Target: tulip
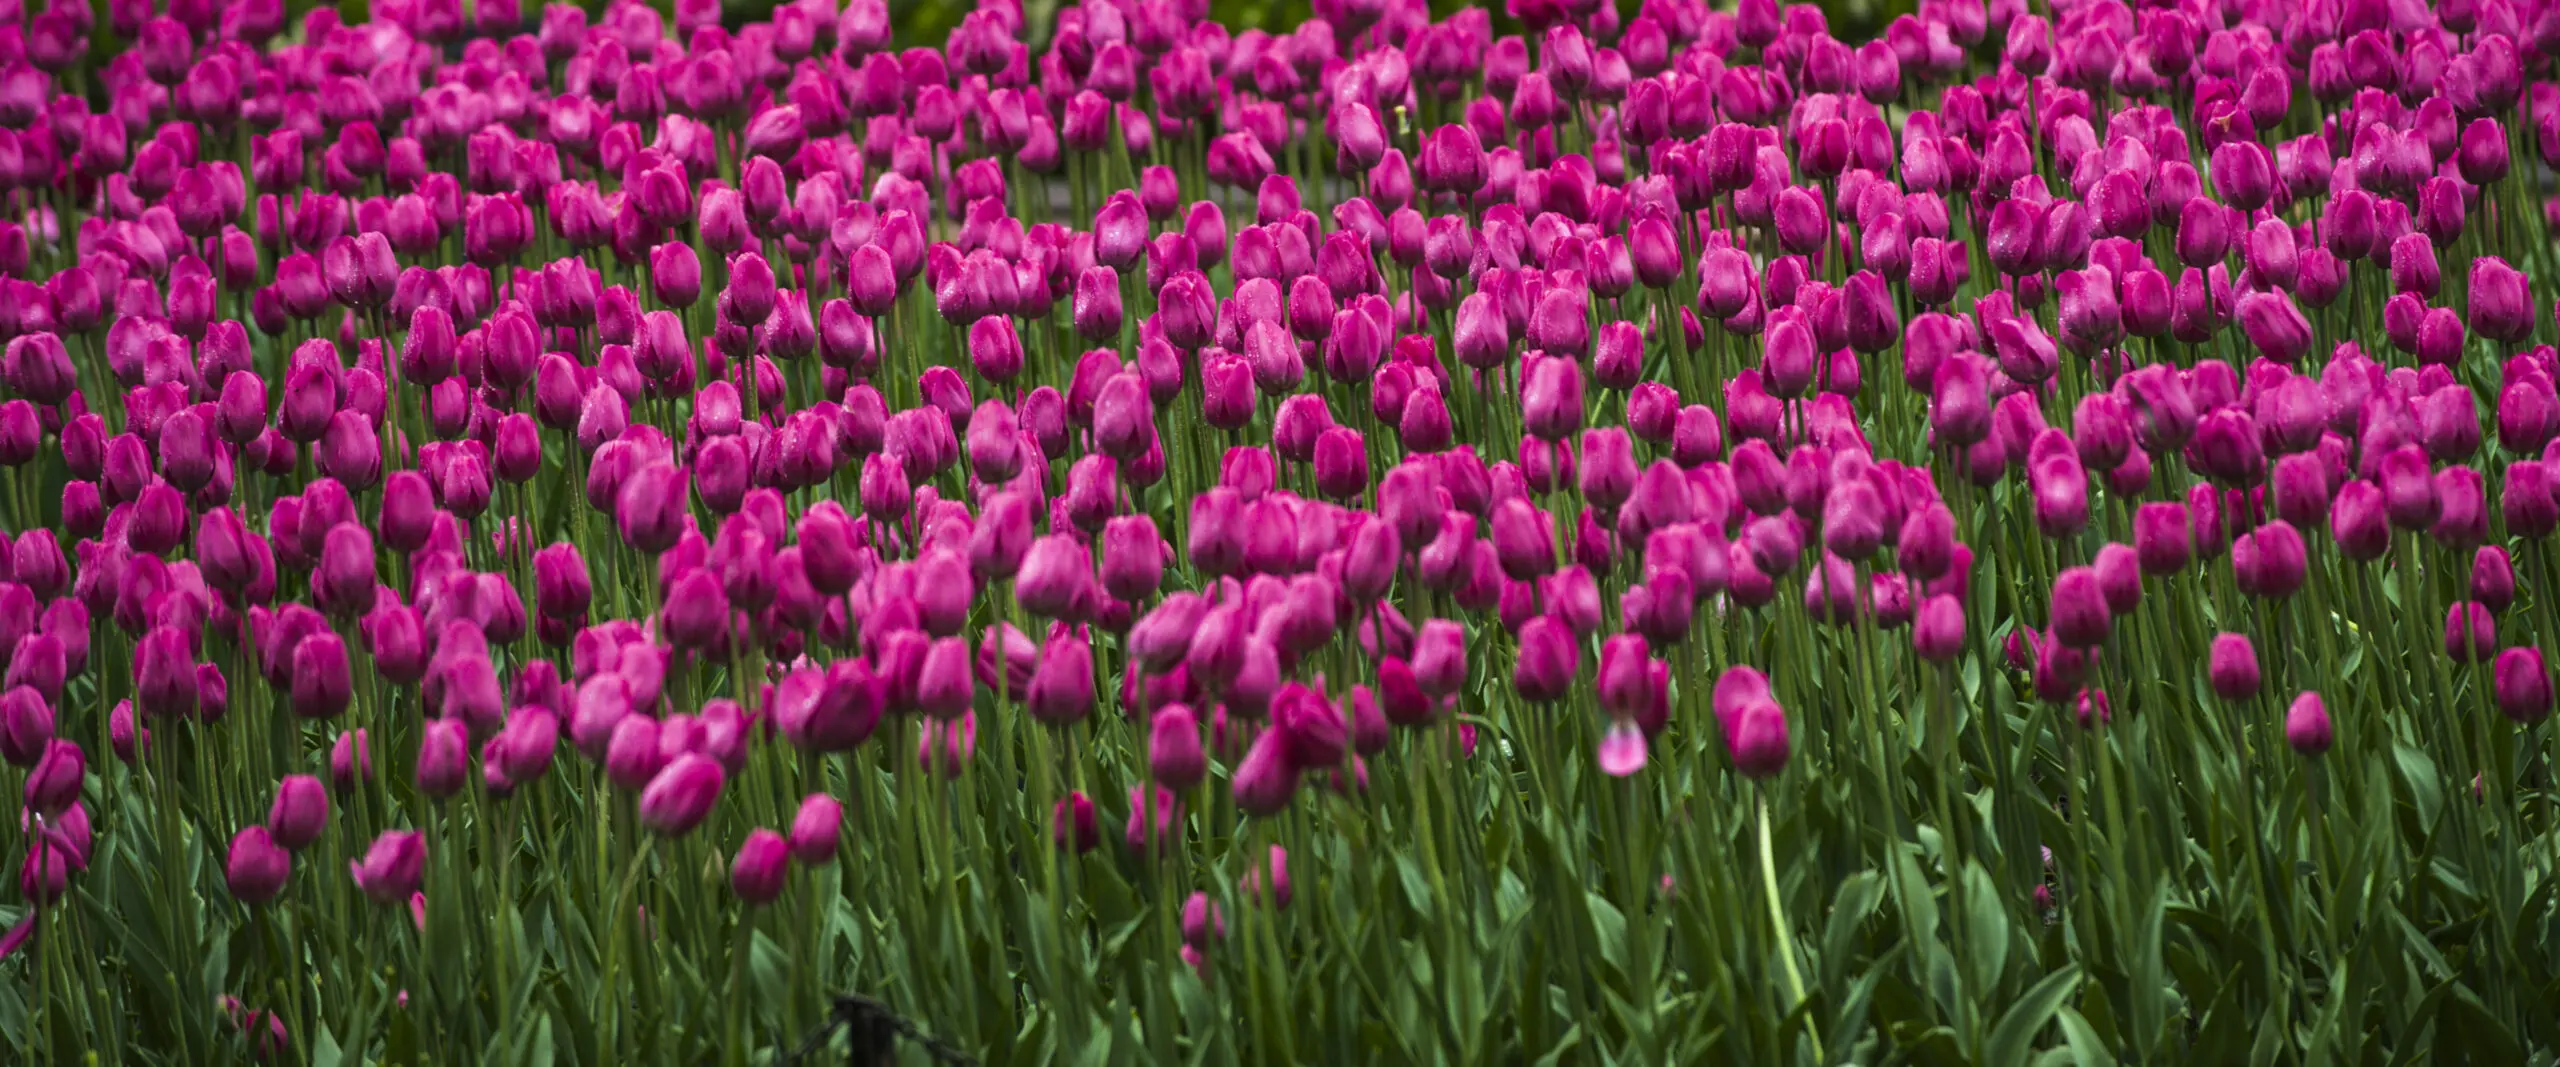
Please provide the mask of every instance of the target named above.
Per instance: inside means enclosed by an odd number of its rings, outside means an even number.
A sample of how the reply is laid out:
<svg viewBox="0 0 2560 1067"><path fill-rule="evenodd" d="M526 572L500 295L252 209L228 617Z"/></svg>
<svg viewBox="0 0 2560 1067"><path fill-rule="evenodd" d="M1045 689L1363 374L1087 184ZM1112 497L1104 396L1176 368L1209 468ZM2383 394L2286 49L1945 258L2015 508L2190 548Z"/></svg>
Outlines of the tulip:
<svg viewBox="0 0 2560 1067"><path fill-rule="evenodd" d="M677 756L651 779L639 798L639 816L643 826L668 837L682 837L699 825L706 818L725 784L726 776L719 763L699 754L687 753Z"/></svg>
<svg viewBox="0 0 2560 1067"><path fill-rule="evenodd" d="M826 793L813 793L805 797L794 816L787 839L788 850L791 857L808 866L821 866L832 862L838 852L843 817L842 804Z"/></svg>
<svg viewBox="0 0 2560 1067"><path fill-rule="evenodd" d="M2471 273L2469 296L2469 326L2476 333L2502 343L2514 344L2525 339L2534 329L2536 314L2526 277L2497 256L2486 256L2475 260Z"/></svg>
<svg viewBox="0 0 2560 1067"><path fill-rule="evenodd" d="M1912 640L1915 652L1930 662L1943 664L1952 662L1964 649L1966 625L1962 603L1953 596L1936 595L1923 602L1913 620Z"/></svg>
<svg viewBox="0 0 2560 1067"><path fill-rule="evenodd" d="M730 885L733 893L750 905L768 904L779 897L787 879L790 847L783 836L769 829L760 827L751 831L734 856L730 868Z"/></svg>
<svg viewBox="0 0 2560 1067"><path fill-rule="evenodd" d="M316 841L325 829L328 817L328 799L318 778L308 775L291 775L281 781L268 816L267 828L273 835L273 843L291 851L298 851Z"/></svg>
<svg viewBox="0 0 2560 1067"><path fill-rule="evenodd" d="M245 903L254 905L268 902L281 892L290 875L291 855L271 837L267 827L252 825L242 829L231 841L225 867L226 885L233 896Z"/></svg>
<svg viewBox="0 0 2560 1067"><path fill-rule="evenodd" d="M423 835L417 831L385 831L374 840L363 859L350 861L351 875L358 888L378 905L395 906L407 902L421 883L426 856Z"/></svg>
<svg viewBox="0 0 2560 1067"><path fill-rule="evenodd" d="M1536 702L1553 702L1564 698L1578 671L1579 653L1577 644L1563 622L1555 617L1543 615L1529 621L1519 632L1519 651L1513 674L1513 684L1523 697Z"/></svg>
<svg viewBox="0 0 2560 1067"><path fill-rule="evenodd" d="M1295 793L1300 780L1300 769L1293 760L1288 734L1279 729L1268 729L1258 736L1244 758L1231 774L1231 792L1238 809L1251 816L1269 816L1285 809Z"/></svg>
<svg viewBox="0 0 2560 1067"><path fill-rule="evenodd" d="M78 802L86 769L85 753L75 742L55 737L45 743L43 751L26 773L24 796L26 807L47 818L58 815Z"/></svg>
<svg viewBox="0 0 2560 1067"><path fill-rule="evenodd" d="M2286 715L2285 732L2288 745L2297 753L2307 757L2320 756L2331 747L2334 737L2332 724L2323 702L2317 692L2305 691L2294 700Z"/></svg>
<svg viewBox="0 0 2560 1067"><path fill-rule="evenodd" d="M2261 674L2254 648L2247 636L2235 633L2217 634L2211 643L2207 674L2213 690L2225 700L2238 701L2254 696L2260 690Z"/></svg>
<svg viewBox="0 0 2560 1067"><path fill-rule="evenodd" d="M1789 754L1788 730L1784 712L1774 700L1764 698L1742 708L1728 728L1727 741L1730 756L1736 769L1747 777L1757 778L1771 777L1783 770Z"/></svg>
<svg viewBox="0 0 2560 1067"><path fill-rule="evenodd" d="M2457 662L2480 662L2488 660L2497 653L2494 618L2486 606L2476 601L2457 601L2448 610L2444 626L2444 646L2446 655Z"/></svg>
<svg viewBox="0 0 2560 1067"><path fill-rule="evenodd" d="M2530 646L2518 646L2499 653L2493 664L2493 691L2497 708L2510 720L2521 725L2531 725L2549 717L2553 703L2553 684L2541 650Z"/></svg>
<svg viewBox="0 0 2560 1067"><path fill-rule="evenodd" d="M2240 590L2246 594L2275 598L2288 596L2300 589L2306 573L2305 544L2300 534L2288 523L2277 519L2235 539L2231 547L2234 575Z"/></svg>

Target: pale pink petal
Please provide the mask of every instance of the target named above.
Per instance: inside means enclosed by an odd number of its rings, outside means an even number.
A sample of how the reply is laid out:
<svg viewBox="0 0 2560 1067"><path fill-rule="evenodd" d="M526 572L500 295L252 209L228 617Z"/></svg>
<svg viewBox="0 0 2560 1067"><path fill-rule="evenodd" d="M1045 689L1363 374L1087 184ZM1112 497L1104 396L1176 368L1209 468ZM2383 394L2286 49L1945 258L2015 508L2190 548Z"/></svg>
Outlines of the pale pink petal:
<svg viewBox="0 0 2560 1067"><path fill-rule="evenodd" d="M1598 746L1598 763L1604 772L1615 777L1627 777L1643 769L1647 761L1647 743L1642 731L1631 722L1622 720L1613 724Z"/></svg>

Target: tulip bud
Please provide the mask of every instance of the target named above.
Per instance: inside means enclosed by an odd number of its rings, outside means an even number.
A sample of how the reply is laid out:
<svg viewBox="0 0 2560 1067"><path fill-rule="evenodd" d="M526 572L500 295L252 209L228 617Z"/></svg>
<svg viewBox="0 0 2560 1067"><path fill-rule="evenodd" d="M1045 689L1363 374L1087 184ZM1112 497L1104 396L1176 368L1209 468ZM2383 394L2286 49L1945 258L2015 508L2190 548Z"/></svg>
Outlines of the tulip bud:
<svg viewBox="0 0 2560 1067"><path fill-rule="evenodd" d="M2299 754L2309 757L2324 754L2333 744L2333 726L2319 693L2307 691L2298 696L2291 705L2286 716L2285 731L2288 745Z"/></svg>
<svg viewBox="0 0 2560 1067"><path fill-rule="evenodd" d="M267 827L252 825L242 829L231 841L225 867L226 885L233 896L245 903L254 905L268 902L281 892L290 875L291 855L272 838Z"/></svg>
<svg viewBox="0 0 2560 1067"><path fill-rule="evenodd" d="M2444 647L2447 656L2457 662L2477 663L2490 659L2497 651L2494 620L2488 608L2479 602L2466 600L2457 602L2449 608L2444 625Z"/></svg>
<svg viewBox="0 0 2560 1067"><path fill-rule="evenodd" d="M425 851L423 835L417 831L386 831L375 839L362 860L350 861L351 875L358 888L377 904L395 906L407 902L418 889L424 873Z"/></svg>
<svg viewBox="0 0 2560 1067"><path fill-rule="evenodd" d="M280 781L268 818L268 827L274 835L274 842L287 850L298 851L317 840L325 829L328 815L328 802L326 793L318 779L309 775L291 775Z"/></svg>
<svg viewBox="0 0 2560 1067"><path fill-rule="evenodd" d="M2522 725L2531 725L2549 716L2553 705L2553 684L2541 649L2529 646L2520 646L2500 652L2494 663L2494 694L2498 709L2510 720Z"/></svg>
<svg viewBox="0 0 2560 1067"><path fill-rule="evenodd" d="M352 789L359 780L370 781L372 772L365 729L341 732L333 742L330 761L332 787L342 794Z"/></svg>
<svg viewBox="0 0 2560 1067"><path fill-rule="evenodd" d="M1552 616L1541 615L1529 621L1519 632L1519 650L1513 674L1513 684L1523 697L1534 702L1549 703L1563 699L1573 683L1578 670L1579 647L1572 633L1562 621Z"/></svg>
<svg viewBox="0 0 2560 1067"><path fill-rule="evenodd" d="M768 828L759 827L752 830L733 858L730 870L730 885L734 894L750 905L768 904L780 896L788 875L789 845L781 835Z"/></svg>
<svg viewBox="0 0 2560 1067"><path fill-rule="evenodd" d="M469 737L466 724L458 719L439 719L427 723L422 730L416 769L416 783L421 792L438 799L449 797L460 791L467 780Z"/></svg>
<svg viewBox="0 0 2560 1067"><path fill-rule="evenodd" d="M696 827L706 818L725 784L726 774L716 761L694 752L677 756L652 778L639 799L639 817L645 827L664 836L682 837Z"/></svg>
<svg viewBox="0 0 2560 1067"><path fill-rule="evenodd" d="M1936 595L1923 602L1914 619L1912 640L1915 652L1930 663L1951 663L1963 650L1966 626L1962 603L1951 595Z"/></svg>
<svg viewBox="0 0 2560 1067"><path fill-rule="evenodd" d="M1288 735L1282 729L1266 729L1257 737L1244 759L1231 774L1231 791L1237 807L1250 816L1268 816L1284 811L1299 785L1300 770L1293 760Z"/></svg>

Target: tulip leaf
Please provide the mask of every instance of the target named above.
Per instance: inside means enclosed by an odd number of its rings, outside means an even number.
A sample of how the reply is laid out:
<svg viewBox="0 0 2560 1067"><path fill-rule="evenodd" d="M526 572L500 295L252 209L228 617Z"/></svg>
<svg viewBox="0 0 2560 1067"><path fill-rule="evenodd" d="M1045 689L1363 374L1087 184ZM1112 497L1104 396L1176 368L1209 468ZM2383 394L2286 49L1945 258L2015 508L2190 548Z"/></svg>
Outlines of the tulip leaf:
<svg viewBox="0 0 2560 1067"><path fill-rule="evenodd" d="M2075 1067L2107 1067L2117 1061L2117 1057L2100 1037L2085 1017L2068 1005L2058 1008L2056 1015Z"/></svg>
<svg viewBox="0 0 2560 1067"><path fill-rule="evenodd" d="M1853 960L1857 938L1861 928L1883 900L1886 888L1882 877L1874 871L1862 871L1844 880L1834 897L1823 940L1822 958L1823 982L1826 986L1835 986L1845 979L1847 968Z"/></svg>
<svg viewBox="0 0 2560 1067"><path fill-rule="evenodd" d="M2401 778L2423 829L2430 830L2437 826L2443 802L2443 788L2440 774L2434 762L2425 752L2403 742L2394 741L2393 755L2397 763Z"/></svg>
<svg viewBox="0 0 2560 1067"><path fill-rule="evenodd" d="M2076 963L2052 972L2015 1001L1994 1026L1986 1042L1981 1061L1987 1067L2008 1067L2025 1064L2035 1037L2064 1005L2081 979L2081 969Z"/></svg>
<svg viewBox="0 0 2560 1067"><path fill-rule="evenodd" d="M1437 922L1433 896L1428 878L1412 854L1400 851L1394 856L1396 869L1407 903L1425 923Z"/></svg>
<svg viewBox="0 0 2560 1067"><path fill-rule="evenodd" d="M1585 899L1601 955L1620 977L1628 977L1627 954L1627 921L1615 904L1596 892L1586 892Z"/></svg>
<svg viewBox="0 0 2560 1067"><path fill-rule="evenodd" d="M1583 1027L1578 1023L1568 1029L1551 1049L1535 1061L1536 1067L1554 1067L1565 1062L1566 1055L1581 1047L1584 1042Z"/></svg>
<svg viewBox="0 0 2560 1067"><path fill-rule="evenodd" d="M2456 983L2444 1003L2444 1015L2438 1025L2457 1033L2471 1051L2473 1063L2525 1063L2524 1051L2508 1026L2491 1011L2468 985Z"/></svg>

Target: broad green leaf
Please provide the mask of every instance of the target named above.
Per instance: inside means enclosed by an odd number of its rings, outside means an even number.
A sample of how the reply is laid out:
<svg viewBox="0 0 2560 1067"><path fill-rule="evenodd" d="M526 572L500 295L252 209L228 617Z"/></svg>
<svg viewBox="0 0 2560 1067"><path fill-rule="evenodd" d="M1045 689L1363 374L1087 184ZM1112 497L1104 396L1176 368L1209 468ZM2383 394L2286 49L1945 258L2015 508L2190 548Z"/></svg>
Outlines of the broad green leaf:
<svg viewBox="0 0 2560 1067"><path fill-rule="evenodd" d="M2052 973L2032 987L2001 1016L1986 1042L1981 1059L1984 1067L2025 1067L2035 1037L2062 1007L2081 979L2081 971L2077 963Z"/></svg>
<svg viewBox="0 0 2560 1067"><path fill-rule="evenodd" d="M2108 1067L2118 1061L2087 1020L2071 1007L2063 1006L2056 1014L2075 1067Z"/></svg>
<svg viewBox="0 0 2560 1067"><path fill-rule="evenodd" d="M1968 860L1963 871L1963 884L1967 914L1965 956L1971 988L1986 995L1997 990L2008 959L2011 935L2009 914L1987 870L1977 861Z"/></svg>

